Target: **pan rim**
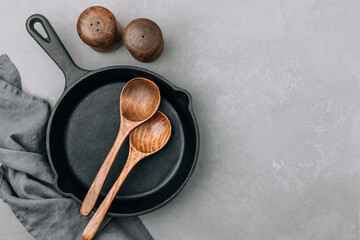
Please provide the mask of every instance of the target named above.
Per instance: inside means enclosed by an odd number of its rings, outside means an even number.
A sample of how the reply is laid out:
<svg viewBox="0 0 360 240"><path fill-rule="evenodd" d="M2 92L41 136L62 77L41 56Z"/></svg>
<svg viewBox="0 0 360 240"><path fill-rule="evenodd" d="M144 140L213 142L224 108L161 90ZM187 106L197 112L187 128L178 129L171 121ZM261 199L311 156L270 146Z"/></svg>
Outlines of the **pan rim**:
<svg viewBox="0 0 360 240"><path fill-rule="evenodd" d="M136 212L128 213L120 213L108 212L107 215L115 217L129 217L143 215L150 212L154 211L162 207L174 199L183 189L189 180L193 173L195 169L197 162L199 153L200 145L200 140L199 129L193 108L192 96L188 91L175 85L162 76L150 70L143 68L135 66L125 65L116 65L89 71L84 75L79 78L75 81L68 87L65 90L57 101L51 112L47 126L46 135L46 147L48 158L49 163L53 173L54 173L54 185L56 190L64 196L70 197L80 204L83 202L72 193L66 192L60 189L58 183L59 175L54 166L52 159L50 148L50 132L55 113L58 107L66 95L78 84L92 75L110 70L119 69L124 69L141 71L154 76L162 81L170 87L177 92L181 92L185 94L189 100L187 108L189 112L193 122L195 131L195 151L193 160L192 165L185 179L178 189L164 201L148 209ZM93 211L97 209L95 207Z"/></svg>

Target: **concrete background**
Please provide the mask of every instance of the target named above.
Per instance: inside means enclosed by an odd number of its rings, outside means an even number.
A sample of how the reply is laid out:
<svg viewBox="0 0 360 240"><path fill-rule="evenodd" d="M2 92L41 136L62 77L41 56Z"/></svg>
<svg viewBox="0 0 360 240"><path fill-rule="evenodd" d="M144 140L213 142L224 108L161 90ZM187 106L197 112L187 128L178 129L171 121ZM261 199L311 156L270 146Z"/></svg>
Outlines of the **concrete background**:
<svg viewBox="0 0 360 240"><path fill-rule="evenodd" d="M53 105L61 94L64 83L63 74L25 30L25 21L31 14L38 13L45 15L54 27L76 63L85 69L95 69L106 66L124 64L144 67L163 75L175 84L191 92L201 132L201 151L196 171L184 190L174 201L157 211L140 217L156 239L178 239L311 240L346 240L359 239L360 99L360 0L277 0L145 1L124 0L120 1L39 1L18 1L0 0L0 53L7 53L19 70L25 92L47 99ZM76 21L82 10L93 5L101 5L110 9L124 28L133 18L146 17L158 23L164 33L165 49L161 58L152 63L141 63L132 58L124 46L110 54L96 53L80 41L76 31ZM0 239L15 240L28 240L32 239L5 204L0 202Z"/></svg>

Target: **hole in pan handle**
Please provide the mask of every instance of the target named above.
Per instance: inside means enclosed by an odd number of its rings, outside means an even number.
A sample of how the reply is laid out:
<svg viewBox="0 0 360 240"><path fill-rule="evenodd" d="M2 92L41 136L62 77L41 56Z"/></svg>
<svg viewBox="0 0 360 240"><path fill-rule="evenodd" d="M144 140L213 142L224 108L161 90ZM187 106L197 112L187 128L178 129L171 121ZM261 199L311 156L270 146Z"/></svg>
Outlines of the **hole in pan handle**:
<svg viewBox="0 0 360 240"><path fill-rule="evenodd" d="M34 14L27 19L26 24L26 28L29 33L35 40L53 60L60 68L63 72L65 76L66 80L65 89L82 76L89 72L88 71L80 68L73 61L68 52L59 38L57 34L47 19L43 16L39 14ZM37 30L38 27L42 27L44 31ZM42 34L39 32L44 32L47 34Z"/></svg>

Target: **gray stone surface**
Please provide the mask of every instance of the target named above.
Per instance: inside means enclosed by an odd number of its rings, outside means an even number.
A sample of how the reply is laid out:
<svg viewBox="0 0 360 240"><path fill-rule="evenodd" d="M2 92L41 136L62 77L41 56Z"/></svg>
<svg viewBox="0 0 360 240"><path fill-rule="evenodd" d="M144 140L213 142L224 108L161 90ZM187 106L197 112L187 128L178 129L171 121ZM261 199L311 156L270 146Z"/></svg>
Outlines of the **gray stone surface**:
<svg viewBox="0 0 360 240"><path fill-rule="evenodd" d="M41 13L48 17L75 61L83 68L94 69L111 65L124 64L145 67L166 77L178 86L188 89L192 93L201 133L201 149L197 169L183 192L173 201L158 211L145 215L142 219L156 239L183 239L308 240L348 240L359 239L360 111L360 2L356 0L330 1L301 0L207 1L135 1L127 0L107 2L91 1L17 1L1 0L0 17L0 53L7 53L19 69L25 91L46 99L53 105L61 94L65 79L60 70L27 33L24 26L27 18L34 13ZM123 27L134 18L147 17L157 22L163 31L165 39L165 50L161 58L152 63L146 64L135 61L123 46L114 53L104 54L96 53L81 42L76 31L76 22L80 12L92 5L102 5L112 10ZM20 225L5 204L0 202L0 239L15 240L30 240L31 236Z"/></svg>

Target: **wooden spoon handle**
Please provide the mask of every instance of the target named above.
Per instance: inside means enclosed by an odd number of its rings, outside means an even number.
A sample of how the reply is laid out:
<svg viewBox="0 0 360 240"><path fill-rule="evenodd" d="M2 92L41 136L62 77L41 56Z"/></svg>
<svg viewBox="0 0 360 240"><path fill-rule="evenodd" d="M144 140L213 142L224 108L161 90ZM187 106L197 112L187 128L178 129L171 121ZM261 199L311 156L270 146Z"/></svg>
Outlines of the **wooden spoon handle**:
<svg viewBox="0 0 360 240"><path fill-rule="evenodd" d="M82 237L85 240L91 240L95 235L114 199L116 195L123 183L127 176L131 170L136 164L139 160L140 161L143 157L139 155L132 155L130 150L128 159L120 175L114 184L104 200L93 216L83 232Z"/></svg>
<svg viewBox="0 0 360 240"><path fill-rule="evenodd" d="M117 137L111 149L103 163L94 180L81 206L80 213L85 216L89 215L95 205L96 202L110 169L122 144L131 130L133 129L126 126L122 126L124 122L122 121Z"/></svg>

